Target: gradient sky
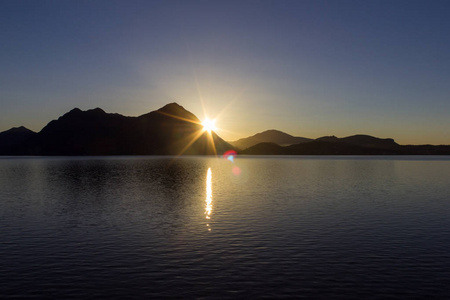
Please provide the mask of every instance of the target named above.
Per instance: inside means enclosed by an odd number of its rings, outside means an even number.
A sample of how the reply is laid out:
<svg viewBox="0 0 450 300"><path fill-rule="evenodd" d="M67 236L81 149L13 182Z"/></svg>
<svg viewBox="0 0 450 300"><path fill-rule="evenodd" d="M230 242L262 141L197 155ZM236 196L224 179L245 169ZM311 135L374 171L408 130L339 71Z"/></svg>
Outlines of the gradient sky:
<svg viewBox="0 0 450 300"><path fill-rule="evenodd" d="M450 144L450 1L342 1L268 1L98 1L41 1L1 0L0 5L0 131L22 125L39 132L49 121L76 107L84 110L97 107L129 116L137 116L157 109L170 102L176 102L203 119L203 106L211 118L221 113L217 122L218 134L227 140L233 140L269 129L278 129L293 135L314 138L326 135L346 136L361 133L382 137L391 137L401 144Z"/></svg>

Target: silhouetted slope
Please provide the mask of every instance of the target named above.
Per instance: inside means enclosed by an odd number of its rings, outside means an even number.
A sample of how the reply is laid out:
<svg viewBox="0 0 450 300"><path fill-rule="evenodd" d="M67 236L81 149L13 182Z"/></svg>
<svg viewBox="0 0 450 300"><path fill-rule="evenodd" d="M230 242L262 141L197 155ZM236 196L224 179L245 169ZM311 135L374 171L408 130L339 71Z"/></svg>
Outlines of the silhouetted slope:
<svg viewBox="0 0 450 300"><path fill-rule="evenodd" d="M36 154L43 155L98 155L121 154L126 154L123 138L127 137L125 129L132 118L127 117L117 114L108 114L99 108L85 111L75 108L56 120L52 121L39 132L39 140L36 144Z"/></svg>
<svg viewBox="0 0 450 300"><path fill-rule="evenodd" d="M134 145L133 152L137 154L164 154L177 155L181 153L192 155L201 154L210 154L221 153L234 148L224 141L213 132L211 134L203 131L201 123L197 117L176 103L171 103L156 111L138 117L133 121L132 128L136 129L131 132L128 138L130 144ZM214 139L214 144L210 141ZM213 150L215 145L216 151Z"/></svg>
<svg viewBox="0 0 450 300"><path fill-rule="evenodd" d="M243 154L277 155L377 155L400 154L405 154L397 143L392 139L382 139L366 135L355 135L350 137L339 138L332 136L321 137L315 140L302 138L301 143L292 144L284 147L278 147L270 146L266 143L257 144L242 151ZM279 137L278 142L293 141L289 137L293 137L279 131L273 130L269 130L264 133L269 133L266 137ZM241 139L245 142L253 142L256 140L251 138Z"/></svg>
<svg viewBox="0 0 450 300"><path fill-rule="evenodd" d="M38 133L32 131L23 127L14 128L0 133L0 155L172 155L187 154L192 155L221 154L234 147L212 132L202 131L202 126L197 117L176 103L171 103L155 111L136 117L128 117L117 114L106 113L100 108L84 111L76 108L49 123ZM357 135L341 138L330 136L323 137L313 140L291 136L282 132L274 130L269 130L246 139L240 139L252 144L256 140L270 140L274 142L262 142L240 151L241 154L264 155L450 155L450 145L435 146L431 145L399 145L392 139L382 139L366 135ZM284 147L278 144L289 144L294 141L301 142ZM245 144L241 142L241 147L245 148Z"/></svg>
<svg viewBox="0 0 450 300"><path fill-rule="evenodd" d="M27 154L23 148L23 144L28 141L35 137L38 134L22 126L19 127L15 127L8 130L0 133L0 155L6 155Z"/></svg>
<svg viewBox="0 0 450 300"><path fill-rule="evenodd" d="M433 146L431 145L421 145L417 146L411 145L404 146L398 145L393 139L381 139L364 135L356 135L351 137L339 138L333 136L320 138L309 142L283 147L273 144L261 143L241 151L242 154L255 155L450 155L450 145Z"/></svg>
<svg viewBox="0 0 450 300"><path fill-rule="evenodd" d="M245 149L253 146L260 143L274 143L283 146L302 143L312 141L312 139L301 137L295 137L286 133L276 130L268 130L263 132L262 132L246 138L242 138L236 141L230 142L229 143L236 147L241 149Z"/></svg>
<svg viewBox="0 0 450 300"><path fill-rule="evenodd" d="M126 117L119 114L109 114L98 108L86 111L76 108L49 123L34 137L26 141L20 145L21 150L15 154L48 155L170 155L188 154L197 155L221 153L234 148L214 133L204 132L198 119L192 114L176 103L171 103L156 111L145 114L138 117Z"/></svg>
<svg viewBox="0 0 450 300"><path fill-rule="evenodd" d="M390 138L382 139L367 135L362 135L360 134L342 138L338 138L334 136L329 136L323 137L316 139L316 141L331 142L336 142L363 147L369 148L390 149L395 149L399 146L394 140Z"/></svg>
<svg viewBox="0 0 450 300"><path fill-rule="evenodd" d="M258 144L241 151L240 153L242 154L251 155L286 155L290 154L287 148L274 143L260 143Z"/></svg>

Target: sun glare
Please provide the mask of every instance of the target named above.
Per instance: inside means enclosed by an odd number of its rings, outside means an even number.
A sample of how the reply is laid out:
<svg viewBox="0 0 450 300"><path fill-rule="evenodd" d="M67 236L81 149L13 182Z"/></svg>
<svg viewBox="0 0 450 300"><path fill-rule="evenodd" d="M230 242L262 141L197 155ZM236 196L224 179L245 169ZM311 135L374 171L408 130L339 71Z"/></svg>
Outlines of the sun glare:
<svg viewBox="0 0 450 300"><path fill-rule="evenodd" d="M215 121L213 120L211 120L207 118L202 122L203 130L206 131L210 132L216 130L215 123Z"/></svg>

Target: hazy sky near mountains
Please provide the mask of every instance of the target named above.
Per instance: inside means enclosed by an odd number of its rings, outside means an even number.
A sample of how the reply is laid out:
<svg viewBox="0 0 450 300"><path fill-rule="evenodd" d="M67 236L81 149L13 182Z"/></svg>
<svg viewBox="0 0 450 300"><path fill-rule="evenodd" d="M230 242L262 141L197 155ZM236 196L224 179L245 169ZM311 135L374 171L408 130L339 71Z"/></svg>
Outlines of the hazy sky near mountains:
<svg viewBox="0 0 450 300"><path fill-rule="evenodd" d="M22 125L39 132L48 122L76 107L84 110L101 106L106 111L132 116L141 115L175 101L203 119L202 102L211 118L223 111L217 123L219 135L228 140L233 140L269 129L278 129L293 135L314 138L325 135L346 136L361 133L382 137L391 137L401 144L415 143L450 144L450 1L358 1L333 0L329 1L114 1L41 1L1 0L0 5L0 131Z"/></svg>

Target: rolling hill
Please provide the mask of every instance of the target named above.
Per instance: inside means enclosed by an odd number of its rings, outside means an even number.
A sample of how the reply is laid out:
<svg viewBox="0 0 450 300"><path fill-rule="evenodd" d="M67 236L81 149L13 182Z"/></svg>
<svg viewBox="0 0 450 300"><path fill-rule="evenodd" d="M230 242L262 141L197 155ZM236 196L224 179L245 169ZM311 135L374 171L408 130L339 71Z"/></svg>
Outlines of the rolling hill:
<svg viewBox="0 0 450 300"><path fill-rule="evenodd" d="M301 137L295 137L281 131L271 129L273 130L268 130L254 135L249 137L240 139L236 141L228 142L232 145L238 148L243 150L253 146L260 143L273 143L277 144L281 146L286 146L294 144L298 144L307 142L312 141L312 139Z"/></svg>

